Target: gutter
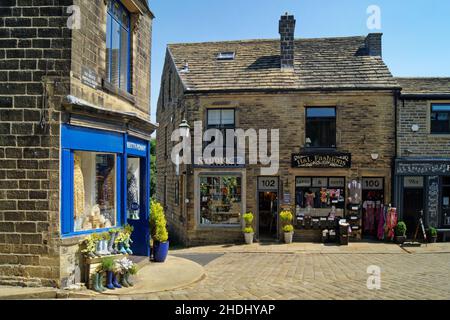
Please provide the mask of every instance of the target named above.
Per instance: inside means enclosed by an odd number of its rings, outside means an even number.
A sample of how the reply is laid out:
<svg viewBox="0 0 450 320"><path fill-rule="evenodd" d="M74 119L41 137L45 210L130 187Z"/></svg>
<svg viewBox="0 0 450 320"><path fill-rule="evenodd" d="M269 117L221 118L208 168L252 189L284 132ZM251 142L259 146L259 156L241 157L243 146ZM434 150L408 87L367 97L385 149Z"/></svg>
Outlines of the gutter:
<svg viewBox="0 0 450 320"><path fill-rule="evenodd" d="M404 99L408 100L411 99L418 99L431 100L435 99L440 100L445 100L450 99L450 93L409 93L407 94L401 94L401 98Z"/></svg>
<svg viewBox="0 0 450 320"><path fill-rule="evenodd" d="M192 90L185 87L185 94L213 94L236 93L294 93L298 92L319 91L357 91L361 90L374 91L386 91L399 90L402 88L398 86L386 87L372 87L313 87L293 89L289 88L288 89L280 88L268 88L234 89L227 89L205 90Z"/></svg>

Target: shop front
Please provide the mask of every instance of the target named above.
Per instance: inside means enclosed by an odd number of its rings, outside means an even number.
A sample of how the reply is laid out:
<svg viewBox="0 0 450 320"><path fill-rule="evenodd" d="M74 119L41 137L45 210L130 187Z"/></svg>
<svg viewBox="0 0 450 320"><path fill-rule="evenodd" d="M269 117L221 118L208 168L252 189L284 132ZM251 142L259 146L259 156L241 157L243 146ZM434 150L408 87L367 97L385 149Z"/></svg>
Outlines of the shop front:
<svg viewBox="0 0 450 320"><path fill-rule="evenodd" d="M129 224L135 229L132 235L132 250L134 255L149 256L149 194L150 148L149 141L135 136L129 132L121 132L95 129L67 124L62 124L61 129L61 232L63 238L77 237L95 233L100 233Z"/></svg>
<svg viewBox="0 0 450 320"><path fill-rule="evenodd" d="M442 232L450 232L450 159L418 159L410 158L408 159L397 159L395 165L395 177L394 186L395 200L400 212L400 218L404 220L407 226L409 235L412 236L417 227L420 219L422 216L425 226L433 227L438 229Z"/></svg>
<svg viewBox="0 0 450 320"><path fill-rule="evenodd" d="M298 241L321 241L323 230L334 229L330 221L334 223L340 219L345 219L350 223L352 239L356 240L376 238L380 222L380 216L384 214L385 208L389 207L390 191L389 185L390 177L390 168L369 168L353 161L351 153L323 152L304 152L292 155L289 183L293 192L293 212L295 212L297 234L293 238Z"/></svg>

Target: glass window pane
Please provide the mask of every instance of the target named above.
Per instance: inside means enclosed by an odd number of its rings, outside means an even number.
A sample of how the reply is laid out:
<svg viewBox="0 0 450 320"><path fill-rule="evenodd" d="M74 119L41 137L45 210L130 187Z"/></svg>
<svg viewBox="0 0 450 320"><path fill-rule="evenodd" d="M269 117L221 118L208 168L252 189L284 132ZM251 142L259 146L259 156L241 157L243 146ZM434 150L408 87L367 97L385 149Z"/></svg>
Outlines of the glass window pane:
<svg viewBox="0 0 450 320"><path fill-rule="evenodd" d="M127 213L128 219L133 220L140 220L140 193L141 189L140 172L140 158L128 158L127 161Z"/></svg>
<svg viewBox="0 0 450 320"><path fill-rule="evenodd" d="M220 110L208 110L208 126L211 126L220 125L221 115L221 114Z"/></svg>
<svg viewBox="0 0 450 320"><path fill-rule="evenodd" d="M446 112L450 112L450 104L446 105L432 105L432 111L435 112L442 111Z"/></svg>
<svg viewBox="0 0 450 320"><path fill-rule="evenodd" d="M112 32L111 55L110 62L111 60L111 72L110 83L115 86L119 88L119 75L120 53L120 27L118 23L113 19L112 20L112 28L111 32Z"/></svg>
<svg viewBox="0 0 450 320"><path fill-rule="evenodd" d="M125 29L121 28L121 40L120 61L120 88L126 91L128 91L128 45L129 35L128 33Z"/></svg>
<svg viewBox="0 0 450 320"><path fill-rule="evenodd" d="M107 16L107 25L106 44L106 52L107 50L106 57L106 80L107 78L109 82L111 78L111 65L110 60L112 52L111 32L112 23L112 19L109 13Z"/></svg>
<svg viewBox="0 0 450 320"><path fill-rule="evenodd" d="M234 125L235 121L234 116L234 110L232 109L230 110L222 110L222 115L221 124L224 125Z"/></svg>
<svg viewBox="0 0 450 320"><path fill-rule="evenodd" d="M104 153L74 151L74 158L74 231L81 231L108 228L116 225L116 155Z"/></svg>
<svg viewBox="0 0 450 320"><path fill-rule="evenodd" d="M242 210L241 193L241 177L237 176L202 176L200 179L200 223L203 225L240 225L240 214Z"/></svg>
<svg viewBox="0 0 450 320"><path fill-rule="evenodd" d="M307 108L307 116L308 118L315 117L335 117L336 115L336 113L335 108Z"/></svg>

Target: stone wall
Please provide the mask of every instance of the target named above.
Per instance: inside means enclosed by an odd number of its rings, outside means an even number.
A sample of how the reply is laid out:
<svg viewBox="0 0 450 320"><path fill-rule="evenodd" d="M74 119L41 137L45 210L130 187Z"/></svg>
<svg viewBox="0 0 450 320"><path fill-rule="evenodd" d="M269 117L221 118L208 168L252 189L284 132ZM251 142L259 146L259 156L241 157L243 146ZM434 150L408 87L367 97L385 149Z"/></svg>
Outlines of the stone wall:
<svg viewBox="0 0 450 320"><path fill-rule="evenodd" d="M217 229L206 230L198 228L195 211L194 169L190 166L181 168L180 172L187 171L186 197L190 202L185 204L186 210L181 219L179 207L173 206L172 189L176 178L173 174L173 164L160 158L166 137L170 139L171 129L178 125L182 112L192 127L194 121L205 120L206 108L236 108L236 127L244 129L280 129L280 184L284 190L294 194L295 188L295 176L343 176L349 179L364 177L385 177L385 202L391 201L391 166L395 153L395 126L394 99L393 92L325 92L264 94L192 95L181 96L181 110L165 106L164 111L159 104L158 119L163 129L167 123L169 129L167 135L159 129L157 144L158 181L157 200L164 200L163 191L165 181L168 192L166 211L169 224L178 237L188 244L220 243L242 241L241 231ZM352 169L291 169L291 154L298 152L305 143L305 106L337 106L337 150L352 153ZM260 165L246 165L246 211L257 212L256 191L257 178L260 174ZM375 162L370 156L376 152L380 157ZM219 172L224 170L215 169L211 172ZM174 124L170 123L170 117L174 119Z"/></svg>
<svg viewBox="0 0 450 320"><path fill-rule="evenodd" d="M67 67L70 63L70 31L66 26L67 17L66 8L72 4L72 0L1 0L0 5L0 253L0 283L5 284L30 285L57 285L59 277L59 250L58 246L59 230L59 112L53 112L54 106L61 103L61 96L67 92L69 71Z"/></svg>
<svg viewBox="0 0 450 320"><path fill-rule="evenodd" d="M450 153L450 144L449 135L435 135L430 133L430 119L431 105L432 101L426 100L400 100L398 102L398 157L437 158L448 158ZM419 131L415 132L411 129L413 125L419 125ZM437 101L441 103L444 101Z"/></svg>
<svg viewBox="0 0 450 320"><path fill-rule="evenodd" d="M131 14L132 44L131 71L132 88L131 97L136 102L132 103L122 95L111 94L103 88L102 79L106 79L106 34L107 6L104 0L94 0L90 1L80 0L74 0L74 5L80 6L81 18L81 28L73 31L71 68L72 72L71 83L71 94L97 106L118 111L135 112L140 116L149 119L150 115L150 77L152 17L148 15ZM88 68L96 74L97 80L97 90L82 83L82 68Z"/></svg>

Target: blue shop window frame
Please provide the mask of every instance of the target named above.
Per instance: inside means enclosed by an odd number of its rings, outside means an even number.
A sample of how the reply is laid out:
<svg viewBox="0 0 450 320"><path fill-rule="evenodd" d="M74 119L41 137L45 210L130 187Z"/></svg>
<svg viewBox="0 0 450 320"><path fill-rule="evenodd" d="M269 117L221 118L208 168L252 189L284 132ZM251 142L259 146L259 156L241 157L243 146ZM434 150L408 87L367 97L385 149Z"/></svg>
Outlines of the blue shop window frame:
<svg viewBox="0 0 450 320"><path fill-rule="evenodd" d="M112 228L88 230L74 232L73 205L74 158L73 151L81 151L102 152L115 153L117 161L116 174L117 223L111 228L123 226L126 222L126 210L124 206L124 198L126 187L126 170L124 158L124 146L126 146L126 135L98 130L78 127L67 125L62 125L61 132L61 163L61 232L63 237L105 232Z"/></svg>

